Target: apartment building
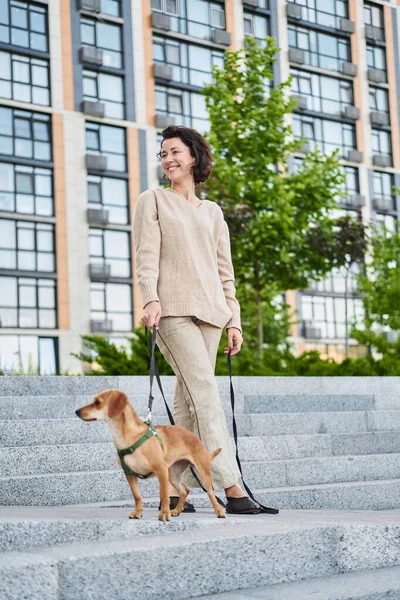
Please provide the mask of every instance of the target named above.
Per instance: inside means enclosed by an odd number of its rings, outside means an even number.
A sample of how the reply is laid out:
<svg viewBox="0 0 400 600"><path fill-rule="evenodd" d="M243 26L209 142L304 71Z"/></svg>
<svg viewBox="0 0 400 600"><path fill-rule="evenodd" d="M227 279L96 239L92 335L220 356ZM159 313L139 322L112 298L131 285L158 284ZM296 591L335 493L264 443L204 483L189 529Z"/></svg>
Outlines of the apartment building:
<svg viewBox="0 0 400 600"><path fill-rule="evenodd" d="M0 367L8 371L36 369L43 374L81 370L80 362L70 354L82 350L81 334L98 333L122 343L133 327L140 325L141 301L134 270L134 254L130 223L137 196L145 189L164 183L157 156L162 130L168 124L184 124L206 133L209 124L201 87L210 80L212 65L223 65L224 50L241 48L252 35L262 44L265 35L274 35L281 50L273 71L275 83L292 76L298 108L293 116L294 134L308 138L304 151L317 145L326 153L338 147L347 174L348 199L341 209L393 227L400 210L400 201L393 193L393 185L400 186L399 104L400 78L399 25L400 2L364 2L360 0L305 0L293 2L278 0L45 0L0 0ZM326 355L340 355L344 345L344 278L337 273L302 293L287 291L287 301L298 310L299 322L291 331L298 350L316 348ZM359 315L363 305L355 292L350 299L350 315ZM303 156L301 152L293 159L293 169Z"/></svg>

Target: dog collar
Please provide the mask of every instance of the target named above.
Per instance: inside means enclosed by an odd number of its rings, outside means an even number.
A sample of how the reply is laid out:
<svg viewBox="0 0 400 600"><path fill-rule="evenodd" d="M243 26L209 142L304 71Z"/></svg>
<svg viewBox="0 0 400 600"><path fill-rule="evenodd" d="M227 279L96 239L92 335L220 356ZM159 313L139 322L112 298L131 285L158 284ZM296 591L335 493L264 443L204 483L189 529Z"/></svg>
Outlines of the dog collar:
<svg viewBox="0 0 400 600"><path fill-rule="evenodd" d="M121 461L121 465L124 471L125 475L134 476L141 479L145 479L149 477L152 473L145 475L141 475L134 472L126 465L124 458L127 455L133 454L136 450L139 447L148 439L153 436L156 436L160 444L161 448L163 447L161 438L153 426L150 420L145 421L149 426L149 431L145 434L136 442L131 446L127 448L123 449L117 449L118 455Z"/></svg>

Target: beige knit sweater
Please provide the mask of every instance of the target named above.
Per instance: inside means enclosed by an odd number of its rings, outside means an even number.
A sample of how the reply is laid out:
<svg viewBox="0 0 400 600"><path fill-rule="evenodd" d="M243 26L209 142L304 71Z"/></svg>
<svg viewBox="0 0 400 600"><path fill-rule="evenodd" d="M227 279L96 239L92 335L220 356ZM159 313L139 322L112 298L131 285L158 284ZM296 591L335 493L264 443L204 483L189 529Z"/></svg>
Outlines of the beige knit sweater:
<svg viewBox="0 0 400 600"><path fill-rule="evenodd" d="M183 195L171 188L163 189L156 188L143 191L137 200L133 217L133 231L136 256L136 269L143 307L152 300L159 300L163 316L195 316L204 321L222 328L235 327L241 330L240 313L240 305L235 297L234 274L231 257L229 230L221 209L215 202L203 200L200 206L196 207L190 204Z"/></svg>

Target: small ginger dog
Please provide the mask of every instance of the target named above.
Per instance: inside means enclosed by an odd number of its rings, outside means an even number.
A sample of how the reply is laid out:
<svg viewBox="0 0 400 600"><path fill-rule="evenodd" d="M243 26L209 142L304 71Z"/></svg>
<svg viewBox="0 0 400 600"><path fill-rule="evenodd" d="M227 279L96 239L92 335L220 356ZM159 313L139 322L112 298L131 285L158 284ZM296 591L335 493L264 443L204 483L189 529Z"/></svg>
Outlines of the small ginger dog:
<svg viewBox="0 0 400 600"><path fill-rule="evenodd" d="M161 508L158 519L162 521L169 521L171 516L177 516L181 513L190 490L182 481L182 476L189 466L192 466L207 492L217 517L225 518L225 511L218 503L212 488L211 462L221 451L220 447L210 454L200 440L192 433L184 428L176 426L155 426L155 430L162 442L162 446L156 436L152 435L132 453L126 455L123 459L129 470L146 478L155 476L159 479ZM117 451L129 448L142 438L149 430L149 425L140 419L125 393L116 389L109 389L98 394L92 403L77 410L76 414L84 421L104 420L109 424ZM126 474L135 502L135 510L129 514L129 518L140 519L143 513L143 503L137 476ZM168 481L179 491L180 497L176 508L171 512L168 491ZM119 456L117 461L121 464Z"/></svg>

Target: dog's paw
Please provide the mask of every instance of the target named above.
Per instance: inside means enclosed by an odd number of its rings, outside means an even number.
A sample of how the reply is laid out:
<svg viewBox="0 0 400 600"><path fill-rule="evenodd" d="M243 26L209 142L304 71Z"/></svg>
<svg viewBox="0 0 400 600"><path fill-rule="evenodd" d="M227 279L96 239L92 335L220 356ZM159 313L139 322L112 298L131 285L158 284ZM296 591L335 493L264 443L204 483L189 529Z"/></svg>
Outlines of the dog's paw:
<svg viewBox="0 0 400 600"><path fill-rule="evenodd" d="M181 511L179 511L176 509L175 509L171 511L171 516L174 517L175 517L179 516Z"/></svg>
<svg viewBox="0 0 400 600"><path fill-rule="evenodd" d="M171 511L163 511L161 510L158 517L159 520L165 522L170 520L171 515Z"/></svg>
<svg viewBox="0 0 400 600"><path fill-rule="evenodd" d="M224 510L220 506L218 510L216 510L216 514L218 518L226 518L226 514Z"/></svg>
<svg viewBox="0 0 400 600"><path fill-rule="evenodd" d="M130 519L141 519L143 514L143 512L141 511L134 511L130 513L128 517Z"/></svg>

